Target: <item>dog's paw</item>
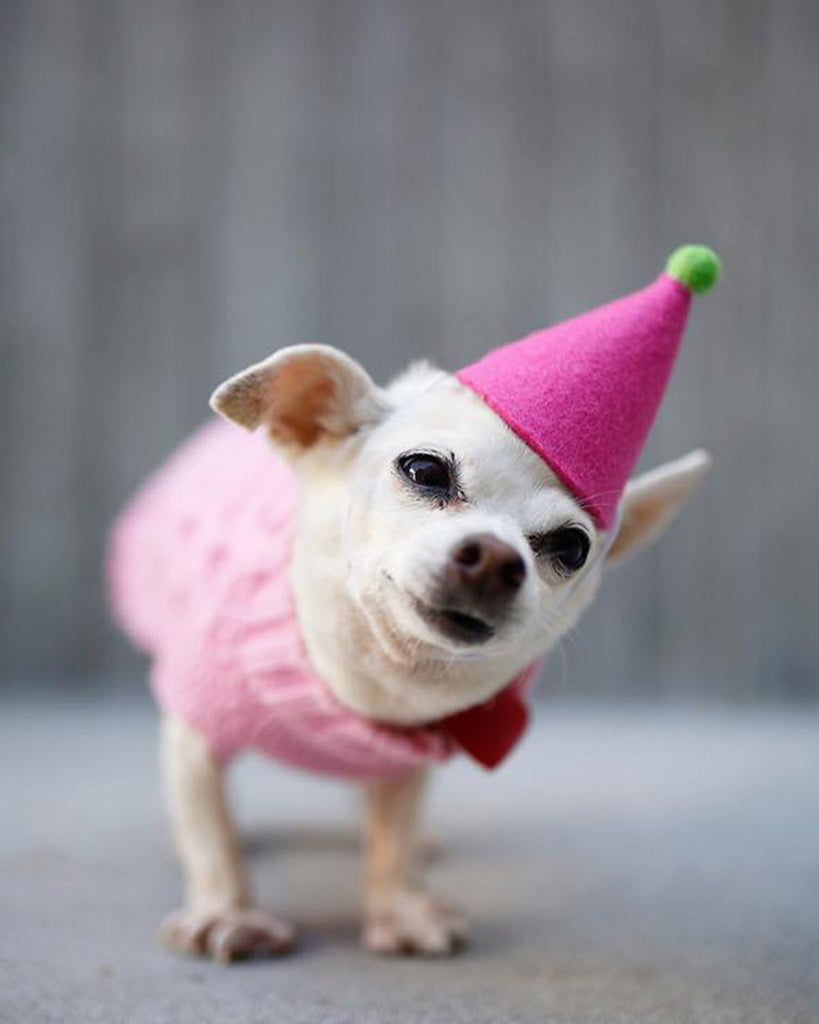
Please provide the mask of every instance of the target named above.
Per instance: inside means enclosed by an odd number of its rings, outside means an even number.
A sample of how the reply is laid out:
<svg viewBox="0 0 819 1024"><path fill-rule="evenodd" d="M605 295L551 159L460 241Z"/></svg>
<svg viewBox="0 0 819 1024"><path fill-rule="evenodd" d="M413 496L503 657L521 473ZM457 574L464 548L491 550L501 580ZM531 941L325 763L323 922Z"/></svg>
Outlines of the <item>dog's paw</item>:
<svg viewBox="0 0 819 1024"><path fill-rule="evenodd" d="M461 948L468 941L469 929L465 916L450 904L428 893L417 891L399 893L387 906L371 910L366 916L362 940L365 947L372 952L388 955L417 953L428 956L446 956Z"/></svg>
<svg viewBox="0 0 819 1024"><path fill-rule="evenodd" d="M290 951L294 946L295 930L289 923L261 910L246 908L239 908L218 912L200 912L189 910L180 910L169 915L160 926L159 937L166 946L175 951L191 955L207 956L222 964L242 959L279 956Z"/></svg>

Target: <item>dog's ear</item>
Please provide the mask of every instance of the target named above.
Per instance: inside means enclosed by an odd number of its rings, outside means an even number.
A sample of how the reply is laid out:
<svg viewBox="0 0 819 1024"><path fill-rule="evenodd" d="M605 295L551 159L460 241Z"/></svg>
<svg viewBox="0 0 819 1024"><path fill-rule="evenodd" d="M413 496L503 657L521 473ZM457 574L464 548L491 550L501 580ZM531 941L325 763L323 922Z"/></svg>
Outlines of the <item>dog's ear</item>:
<svg viewBox="0 0 819 1024"><path fill-rule="evenodd" d="M230 378L217 388L210 400L211 407L222 416L251 431L262 425L266 426L273 440L292 452L305 450L323 438L343 439L366 425L377 422L388 408L386 398L362 367L350 357L330 346L311 344L285 348Z"/></svg>
<svg viewBox="0 0 819 1024"><path fill-rule="evenodd" d="M704 450L695 450L681 458L658 467L630 481L625 490L621 503L621 518L618 532L607 555L607 564L618 563L646 547L656 540L673 519L681 506L710 467L712 458Z"/></svg>

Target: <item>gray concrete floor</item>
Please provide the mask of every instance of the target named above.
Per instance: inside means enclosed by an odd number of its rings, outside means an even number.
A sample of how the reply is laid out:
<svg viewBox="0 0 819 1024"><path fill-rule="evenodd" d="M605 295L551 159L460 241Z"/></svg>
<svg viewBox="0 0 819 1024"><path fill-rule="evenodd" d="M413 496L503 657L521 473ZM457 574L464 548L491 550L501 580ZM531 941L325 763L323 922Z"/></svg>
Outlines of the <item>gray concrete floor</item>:
<svg viewBox="0 0 819 1024"><path fill-rule="evenodd" d="M430 866L431 882L472 911L475 935L471 949L447 961L377 960L357 948L357 871L356 800L346 788L249 759L237 766L234 790L260 902L292 917L300 927L301 949L289 959L224 968L167 954L153 942L154 926L179 900L180 888L159 800L153 713L147 704L83 699L6 702L0 722L0 1022L43 1022L223 1022L515 1022L725 1022L729 1024L815 1024L819 1019L819 713L539 709L537 726L513 760L494 777L461 762L442 771L431 805L432 828L445 844Z"/></svg>

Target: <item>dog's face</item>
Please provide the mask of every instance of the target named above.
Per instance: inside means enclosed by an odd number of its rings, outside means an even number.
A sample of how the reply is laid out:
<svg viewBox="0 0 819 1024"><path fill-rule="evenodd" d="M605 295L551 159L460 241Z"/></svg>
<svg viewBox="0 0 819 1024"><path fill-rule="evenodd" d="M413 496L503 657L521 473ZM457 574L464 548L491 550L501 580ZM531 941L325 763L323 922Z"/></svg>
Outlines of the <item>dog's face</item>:
<svg viewBox="0 0 819 1024"><path fill-rule="evenodd" d="M219 413L251 430L262 424L300 477L301 546L316 573L310 594L312 603L321 602L321 567L332 567L339 584L391 662L399 664L481 662L497 665L499 685L548 649L572 626L597 589L603 564L643 546L659 534L710 463L706 453L695 453L631 482L622 501L620 522L608 536L544 463L477 396L451 376L424 365L414 367L386 389L379 389L355 361L327 346L295 346L231 378L215 392L212 403Z"/></svg>
<svg viewBox="0 0 819 1024"><path fill-rule="evenodd" d="M514 648L533 658L569 628L593 594L601 563L598 554L606 539L583 508L572 498L545 464L479 399L452 376L420 367L385 391L390 411L364 435L352 467L346 503L343 543L349 591L367 615L380 640L398 651L405 647L418 656L461 659L492 656Z"/></svg>

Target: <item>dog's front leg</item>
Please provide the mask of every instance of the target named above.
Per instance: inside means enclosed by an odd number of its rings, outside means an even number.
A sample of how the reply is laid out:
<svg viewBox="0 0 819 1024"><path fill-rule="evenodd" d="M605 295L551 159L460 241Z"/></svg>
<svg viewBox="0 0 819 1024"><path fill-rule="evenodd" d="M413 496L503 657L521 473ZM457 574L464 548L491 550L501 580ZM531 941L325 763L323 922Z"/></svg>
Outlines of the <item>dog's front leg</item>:
<svg viewBox="0 0 819 1024"><path fill-rule="evenodd" d="M426 891L419 877L417 830L420 806L426 779L426 772L420 771L398 779L374 782L366 787L367 813L365 854L365 918L363 941L368 949L381 953L420 953L430 955L448 954L464 943L468 934L468 926L462 914L451 905Z"/></svg>
<svg viewBox="0 0 819 1024"><path fill-rule="evenodd" d="M252 907L235 831L226 802L222 767L212 756L203 738L179 720L165 715L162 724L162 768L174 839L185 876L187 895L185 908L166 917L159 934L166 944L177 951L209 956L223 963L246 957L276 955L292 947L294 933L290 924Z"/></svg>

